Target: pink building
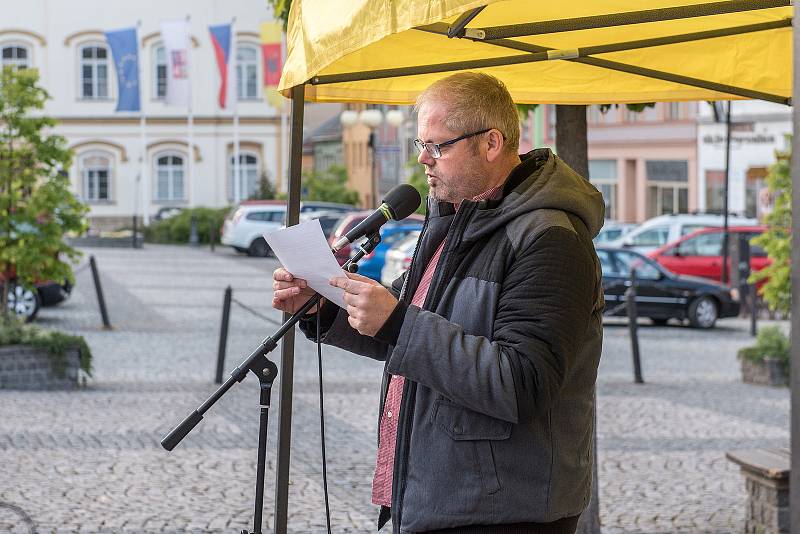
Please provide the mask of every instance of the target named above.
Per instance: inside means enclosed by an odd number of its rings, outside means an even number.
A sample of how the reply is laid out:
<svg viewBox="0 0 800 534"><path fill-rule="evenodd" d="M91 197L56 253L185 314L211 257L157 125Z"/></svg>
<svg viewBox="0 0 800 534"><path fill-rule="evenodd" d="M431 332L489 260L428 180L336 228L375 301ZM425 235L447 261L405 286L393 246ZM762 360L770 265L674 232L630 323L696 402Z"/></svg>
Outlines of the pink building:
<svg viewBox="0 0 800 534"><path fill-rule="evenodd" d="M695 101L674 103L659 103L641 112L630 111L624 106L613 107L603 114L598 105L587 108L590 180L603 194L606 200L606 218L627 222L640 222L662 214L694 212L698 210L697 145L697 125L696 120L698 105ZM542 106L541 139L537 146L555 146L555 106Z"/></svg>

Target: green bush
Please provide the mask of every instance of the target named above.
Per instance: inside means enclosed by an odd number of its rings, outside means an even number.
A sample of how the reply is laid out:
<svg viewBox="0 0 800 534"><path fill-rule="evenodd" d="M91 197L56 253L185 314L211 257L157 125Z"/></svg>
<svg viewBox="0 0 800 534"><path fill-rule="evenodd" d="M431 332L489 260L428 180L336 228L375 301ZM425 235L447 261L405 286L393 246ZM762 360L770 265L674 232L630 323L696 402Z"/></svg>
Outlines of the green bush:
<svg viewBox="0 0 800 534"><path fill-rule="evenodd" d="M64 377L67 363L67 353L70 349L78 347L79 352L80 368L90 376L92 375L92 357L91 352L83 336L72 336L61 332L45 330L31 324L27 324L15 318L4 320L0 319L0 346L11 345L24 345L33 346L39 349L47 351L50 355L52 368L56 376Z"/></svg>
<svg viewBox="0 0 800 534"><path fill-rule="evenodd" d="M145 241L152 243L189 243L191 223L192 217L196 218L198 238L200 243L210 243L210 234L214 233L215 242L219 241L219 233L225 217L231 208L216 208L199 207L183 210L178 214L164 220L154 222L145 229Z"/></svg>
<svg viewBox="0 0 800 534"><path fill-rule="evenodd" d="M742 348L739 352L739 357L755 361L763 362L767 358L775 359L779 360L784 368L788 373L790 358L790 339L782 331L778 326L768 326L759 330L755 346Z"/></svg>

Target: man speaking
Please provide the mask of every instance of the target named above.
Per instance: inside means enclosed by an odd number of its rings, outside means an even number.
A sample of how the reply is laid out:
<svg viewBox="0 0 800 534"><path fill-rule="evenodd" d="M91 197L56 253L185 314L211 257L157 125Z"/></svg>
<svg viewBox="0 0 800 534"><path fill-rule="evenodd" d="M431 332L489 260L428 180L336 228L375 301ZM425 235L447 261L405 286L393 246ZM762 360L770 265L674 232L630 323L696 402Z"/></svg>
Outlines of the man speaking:
<svg viewBox="0 0 800 534"><path fill-rule="evenodd" d="M379 425L379 442L372 494L373 503L381 506L379 529L391 518L395 533L573 533L590 497L595 378L601 352L603 295L599 263L591 241L603 224L604 204L599 192L546 148L518 156L519 120L512 98L500 81L486 74L460 73L435 82L417 100L419 163L424 166L430 188L426 221L410 269L388 289L369 279L348 272L330 282L345 291L346 311L327 301L301 321L301 328L312 338L319 320L323 342L385 362ZM314 294L307 284L280 267L273 273L274 308L294 313Z"/></svg>

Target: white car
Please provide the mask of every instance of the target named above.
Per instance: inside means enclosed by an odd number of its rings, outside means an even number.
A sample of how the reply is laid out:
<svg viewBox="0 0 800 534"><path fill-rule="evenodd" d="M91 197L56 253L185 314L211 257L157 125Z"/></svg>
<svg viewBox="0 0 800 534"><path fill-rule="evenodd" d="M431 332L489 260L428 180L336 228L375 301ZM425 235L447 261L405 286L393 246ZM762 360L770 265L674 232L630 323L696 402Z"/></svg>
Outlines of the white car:
<svg viewBox="0 0 800 534"><path fill-rule="evenodd" d="M286 200L254 200L241 202L236 208L231 211L225 219L222 230L221 243L232 247L239 252L246 253L252 256L264 257L271 254L271 250L263 237L263 233L282 228L285 224L286 210ZM305 201L300 204L300 210L302 218L313 217L313 213L324 212L328 214L335 212L344 213L359 209L350 205L325 202Z"/></svg>
<svg viewBox="0 0 800 534"><path fill-rule="evenodd" d="M596 245L603 244L616 240L627 234L636 228L637 224L618 222L614 220L606 219L603 226L593 241Z"/></svg>
<svg viewBox="0 0 800 534"><path fill-rule="evenodd" d="M400 241L387 251L381 273L381 282L384 286L388 287L409 268L421 231L413 231L408 234Z"/></svg>
<svg viewBox="0 0 800 534"><path fill-rule="evenodd" d="M645 254L679 238L703 228L723 226L723 216L711 214L673 214L659 216L646 221L625 235L615 240L607 242L603 245L610 247L625 247L640 253ZM753 226L758 224L757 219L728 215L728 226Z"/></svg>

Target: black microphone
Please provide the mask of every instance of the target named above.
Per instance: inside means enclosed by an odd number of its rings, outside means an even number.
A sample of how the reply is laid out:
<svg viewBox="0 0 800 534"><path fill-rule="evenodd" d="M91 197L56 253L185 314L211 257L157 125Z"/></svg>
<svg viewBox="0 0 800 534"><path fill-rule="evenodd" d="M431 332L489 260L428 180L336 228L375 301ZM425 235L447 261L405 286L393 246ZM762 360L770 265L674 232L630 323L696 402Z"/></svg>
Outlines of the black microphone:
<svg viewBox="0 0 800 534"><path fill-rule="evenodd" d="M400 184L389 191L378 208L366 218L334 243L333 250L337 251L358 239L372 234L390 219L401 220L414 213L421 203L420 193L412 186L408 184Z"/></svg>

